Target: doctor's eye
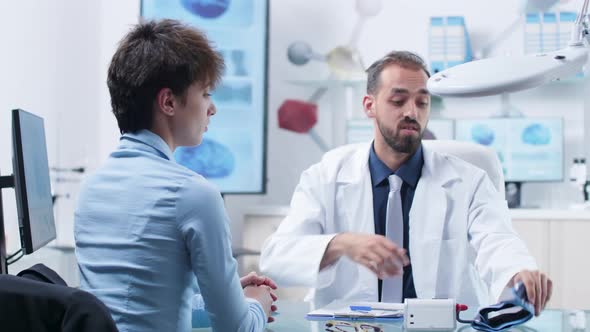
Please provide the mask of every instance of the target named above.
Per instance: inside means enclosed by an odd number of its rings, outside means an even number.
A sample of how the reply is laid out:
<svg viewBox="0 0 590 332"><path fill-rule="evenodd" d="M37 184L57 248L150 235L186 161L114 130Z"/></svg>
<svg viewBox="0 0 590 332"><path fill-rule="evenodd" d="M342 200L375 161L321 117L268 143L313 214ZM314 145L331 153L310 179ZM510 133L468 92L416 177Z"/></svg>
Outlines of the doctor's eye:
<svg viewBox="0 0 590 332"><path fill-rule="evenodd" d="M402 106L405 104L405 100L391 100L390 102L395 106L401 107Z"/></svg>

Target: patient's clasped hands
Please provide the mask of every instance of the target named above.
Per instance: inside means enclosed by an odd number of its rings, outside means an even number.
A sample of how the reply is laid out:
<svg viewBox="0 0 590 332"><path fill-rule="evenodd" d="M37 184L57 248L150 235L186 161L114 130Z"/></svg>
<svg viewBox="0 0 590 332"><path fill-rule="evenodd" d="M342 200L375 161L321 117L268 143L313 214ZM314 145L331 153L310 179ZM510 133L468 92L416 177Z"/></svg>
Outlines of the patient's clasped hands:
<svg viewBox="0 0 590 332"><path fill-rule="evenodd" d="M240 281L246 297L255 299L261 304L268 318L269 323L274 321L274 317L272 317L272 313L276 311L277 307L273 303L277 300L277 296L273 292L273 290L277 290L277 286L273 280L267 277L258 275L254 272L251 273L241 278Z"/></svg>

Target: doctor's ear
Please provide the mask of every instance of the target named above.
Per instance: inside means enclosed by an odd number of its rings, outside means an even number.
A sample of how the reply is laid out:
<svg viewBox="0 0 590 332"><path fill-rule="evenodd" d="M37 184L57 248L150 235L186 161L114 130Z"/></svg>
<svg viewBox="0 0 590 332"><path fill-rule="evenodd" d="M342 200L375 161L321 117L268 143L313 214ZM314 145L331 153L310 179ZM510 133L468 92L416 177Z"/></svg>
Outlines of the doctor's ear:
<svg viewBox="0 0 590 332"><path fill-rule="evenodd" d="M368 118L374 118L375 116L375 97L372 95L365 95L363 99L363 109Z"/></svg>

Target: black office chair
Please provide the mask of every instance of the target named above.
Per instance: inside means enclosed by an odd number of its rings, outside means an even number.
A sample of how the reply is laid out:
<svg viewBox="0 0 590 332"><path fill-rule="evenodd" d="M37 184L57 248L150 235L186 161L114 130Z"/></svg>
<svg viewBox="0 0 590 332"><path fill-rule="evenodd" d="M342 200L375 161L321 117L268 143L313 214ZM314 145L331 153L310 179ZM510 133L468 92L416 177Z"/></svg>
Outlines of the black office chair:
<svg viewBox="0 0 590 332"><path fill-rule="evenodd" d="M52 270L41 264L38 264L21 272L18 276L6 275L0 275L0 331L68 332L119 332L107 308L103 303L90 293L70 287Z"/></svg>

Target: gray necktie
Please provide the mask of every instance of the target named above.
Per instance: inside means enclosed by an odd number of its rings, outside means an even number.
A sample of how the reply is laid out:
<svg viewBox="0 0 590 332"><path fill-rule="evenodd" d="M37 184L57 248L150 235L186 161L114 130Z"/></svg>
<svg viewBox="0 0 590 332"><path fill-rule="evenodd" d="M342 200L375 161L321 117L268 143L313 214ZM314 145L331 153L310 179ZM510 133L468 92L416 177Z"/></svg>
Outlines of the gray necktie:
<svg viewBox="0 0 590 332"><path fill-rule="evenodd" d="M399 176L393 174L388 177L390 189L387 203L386 226L386 237L400 247L403 247L403 216L402 211L401 196L400 192L403 181ZM381 301L384 302L401 303L403 294L403 275L399 275L392 277L383 279Z"/></svg>

